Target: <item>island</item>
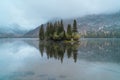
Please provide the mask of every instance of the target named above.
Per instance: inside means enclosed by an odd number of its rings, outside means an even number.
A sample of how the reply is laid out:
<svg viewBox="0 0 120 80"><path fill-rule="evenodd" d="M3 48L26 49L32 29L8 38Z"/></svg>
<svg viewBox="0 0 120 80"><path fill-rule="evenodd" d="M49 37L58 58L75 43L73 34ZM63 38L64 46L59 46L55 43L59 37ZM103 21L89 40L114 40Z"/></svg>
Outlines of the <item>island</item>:
<svg viewBox="0 0 120 80"><path fill-rule="evenodd" d="M77 21L74 19L72 27L71 24L69 24L67 25L67 29L65 29L63 24L63 20L59 21L55 21L54 23L50 22L49 21L45 27L43 24L40 26L39 35L40 40L45 40L49 41L47 40L58 41L79 41L80 37L80 34L77 29Z"/></svg>

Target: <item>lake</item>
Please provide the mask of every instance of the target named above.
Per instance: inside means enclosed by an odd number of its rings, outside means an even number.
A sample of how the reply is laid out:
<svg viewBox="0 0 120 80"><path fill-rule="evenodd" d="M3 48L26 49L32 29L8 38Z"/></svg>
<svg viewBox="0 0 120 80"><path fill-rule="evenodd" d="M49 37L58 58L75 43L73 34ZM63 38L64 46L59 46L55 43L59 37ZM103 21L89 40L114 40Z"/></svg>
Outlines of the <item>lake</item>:
<svg viewBox="0 0 120 80"><path fill-rule="evenodd" d="M90 38L84 38L80 39L80 42L70 43L51 42L47 42L39 41L39 39L35 38L30 39L30 38L23 39L15 38L10 39L8 38L0 39L0 80L120 80L120 39L111 38L107 39L101 38L102 39L98 38L97 39L93 38L89 39Z"/></svg>

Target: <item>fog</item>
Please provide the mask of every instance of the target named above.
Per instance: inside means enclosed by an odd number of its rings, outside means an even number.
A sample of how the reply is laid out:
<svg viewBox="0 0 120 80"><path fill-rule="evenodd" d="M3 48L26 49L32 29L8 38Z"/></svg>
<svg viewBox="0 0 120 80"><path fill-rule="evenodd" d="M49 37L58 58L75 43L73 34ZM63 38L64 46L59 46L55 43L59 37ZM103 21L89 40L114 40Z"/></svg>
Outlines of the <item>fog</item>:
<svg viewBox="0 0 120 80"><path fill-rule="evenodd" d="M51 19L56 18L64 18L62 19L70 18L79 17L91 14L97 14L106 13L106 14L118 12L120 9L120 0L0 0L0 27L2 27L2 25L6 25L17 24L21 26L21 28L28 29L32 29L43 23L44 23ZM10 27L12 27L11 25Z"/></svg>

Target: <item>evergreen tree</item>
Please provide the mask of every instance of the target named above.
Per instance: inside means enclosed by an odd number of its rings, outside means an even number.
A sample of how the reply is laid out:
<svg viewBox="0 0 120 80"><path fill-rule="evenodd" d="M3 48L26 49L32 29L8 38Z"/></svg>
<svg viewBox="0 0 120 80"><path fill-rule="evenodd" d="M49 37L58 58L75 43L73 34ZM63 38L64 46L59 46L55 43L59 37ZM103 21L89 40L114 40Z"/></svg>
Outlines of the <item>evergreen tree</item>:
<svg viewBox="0 0 120 80"><path fill-rule="evenodd" d="M75 41L79 40L80 36L79 32L78 34L77 25L77 21L75 19L73 23L73 27L72 36L73 40L77 40Z"/></svg>
<svg viewBox="0 0 120 80"><path fill-rule="evenodd" d="M57 22L55 22L54 25L54 32L56 32L57 28Z"/></svg>
<svg viewBox="0 0 120 80"><path fill-rule="evenodd" d="M50 25L50 30L49 28L50 32L49 30L50 34L49 32L50 39L53 39L54 29L54 27L52 23L50 23L49 27Z"/></svg>
<svg viewBox="0 0 120 80"><path fill-rule="evenodd" d="M60 31L61 32L65 31L64 30L63 20L61 20L60 28L61 26Z"/></svg>
<svg viewBox="0 0 120 80"><path fill-rule="evenodd" d="M74 20L73 25L73 32L78 32L77 29L77 22L78 21Z"/></svg>
<svg viewBox="0 0 120 80"><path fill-rule="evenodd" d="M61 20L59 32L60 32L59 35L60 39L62 39L63 40L65 36L64 35L65 33L64 28L63 21Z"/></svg>
<svg viewBox="0 0 120 80"><path fill-rule="evenodd" d="M60 23L60 21L55 22L54 25L54 30L55 28L54 33L54 39L59 40L65 39L64 38L64 28L62 19Z"/></svg>
<svg viewBox="0 0 120 80"><path fill-rule="evenodd" d="M63 22L63 20L59 21L56 21L54 24L54 25L51 23L47 23L45 35L44 37L44 29L42 24L40 29L39 36L42 41L45 37L46 40L63 40L67 39L68 40L73 40L71 39L75 40L79 40L80 36L80 35L77 30L77 23L75 19L73 23L73 28L71 28L71 24L68 24L67 31L68 32L65 32Z"/></svg>
<svg viewBox="0 0 120 80"><path fill-rule="evenodd" d="M72 33L71 24L68 24L67 30L66 37L67 40L71 40L72 36Z"/></svg>
<svg viewBox="0 0 120 80"><path fill-rule="evenodd" d="M72 36L72 33L71 24L68 24L67 30L67 34Z"/></svg>
<svg viewBox="0 0 120 80"><path fill-rule="evenodd" d="M44 30L43 23L40 28L39 35L40 40L44 40Z"/></svg>
<svg viewBox="0 0 120 80"><path fill-rule="evenodd" d="M61 30L61 26L59 20L57 23L57 35L59 35L61 31L59 30Z"/></svg>
<svg viewBox="0 0 120 80"><path fill-rule="evenodd" d="M58 33L58 24L57 20L54 24L54 28L53 39L56 40L59 38Z"/></svg>
<svg viewBox="0 0 120 80"><path fill-rule="evenodd" d="M51 24L47 23L46 31L45 35L46 33L46 39L48 40L50 37L50 25Z"/></svg>

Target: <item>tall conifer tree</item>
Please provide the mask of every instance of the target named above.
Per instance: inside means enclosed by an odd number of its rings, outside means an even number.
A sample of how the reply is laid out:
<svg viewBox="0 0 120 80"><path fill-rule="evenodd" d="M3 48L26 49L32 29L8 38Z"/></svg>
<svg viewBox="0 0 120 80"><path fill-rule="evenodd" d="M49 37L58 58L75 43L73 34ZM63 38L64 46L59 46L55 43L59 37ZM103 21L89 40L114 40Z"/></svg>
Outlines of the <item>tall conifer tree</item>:
<svg viewBox="0 0 120 80"><path fill-rule="evenodd" d="M77 22L78 21L74 20L73 25L73 32L78 32L77 27Z"/></svg>
<svg viewBox="0 0 120 80"><path fill-rule="evenodd" d="M71 24L68 24L67 30L67 34L70 35L72 35L72 31Z"/></svg>
<svg viewBox="0 0 120 80"><path fill-rule="evenodd" d="M40 28L39 34L40 40L44 40L44 36L45 38L44 34L44 30L43 23Z"/></svg>

